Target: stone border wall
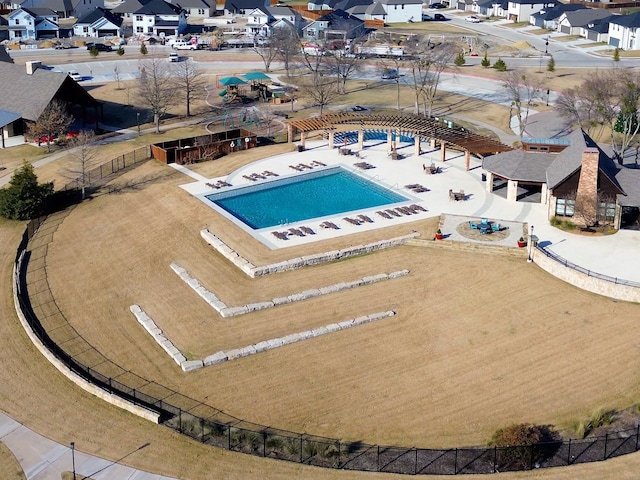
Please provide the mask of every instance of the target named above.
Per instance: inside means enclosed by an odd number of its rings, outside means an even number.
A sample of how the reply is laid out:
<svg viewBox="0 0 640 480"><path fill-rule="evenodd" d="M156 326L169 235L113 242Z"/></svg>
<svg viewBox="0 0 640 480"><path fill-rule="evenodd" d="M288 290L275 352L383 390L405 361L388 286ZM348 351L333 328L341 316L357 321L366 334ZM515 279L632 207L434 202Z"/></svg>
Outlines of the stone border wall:
<svg viewBox="0 0 640 480"><path fill-rule="evenodd" d="M606 280L597 276L592 276L570 267L562 264L552 257L545 254L540 247L531 249L533 262L548 273L561 280L584 290L597 294L611 298L631 302L640 303L640 288L634 286L621 284Z"/></svg>
<svg viewBox="0 0 640 480"><path fill-rule="evenodd" d="M46 359L59 371L66 377L85 391L115 406L155 423L159 423L160 415L145 408L132 403L115 394L110 393L96 385L94 385L72 371L44 345L35 333L29 324L21 308L18 296L19 277L25 252L23 251L14 268L13 277L13 296L16 313L23 328L33 344Z"/></svg>
<svg viewBox="0 0 640 480"><path fill-rule="evenodd" d="M271 300L247 304L240 306L228 306L223 302L212 292L206 289L196 278L191 276L187 270L176 263L172 263L170 267L178 276L224 318L245 314L255 311L271 308L276 306L304 300L315 297L391 279L403 277L409 274L409 270L404 270L393 272L389 274L383 273L376 275L364 277L353 281L340 283L308 290L296 293L283 297L277 297ZM157 328L155 325L151 328Z"/></svg>
<svg viewBox="0 0 640 480"><path fill-rule="evenodd" d="M347 248L341 250L337 250L295 258L272 264L261 266L256 266L240 255L209 230L205 229L200 232L203 239L248 276L253 278L300 268L311 265L315 265L340 259L372 252L404 244L420 235L416 232L405 236L388 239L364 245L360 245Z"/></svg>
<svg viewBox="0 0 640 480"><path fill-rule="evenodd" d="M155 323L139 305L133 305L129 308L138 321L171 358L186 372L259 353L301 341L390 317L395 316L395 311L378 312L337 323L330 324L313 329L259 342L251 345L226 351L219 351L202 359L188 360L162 333Z"/></svg>

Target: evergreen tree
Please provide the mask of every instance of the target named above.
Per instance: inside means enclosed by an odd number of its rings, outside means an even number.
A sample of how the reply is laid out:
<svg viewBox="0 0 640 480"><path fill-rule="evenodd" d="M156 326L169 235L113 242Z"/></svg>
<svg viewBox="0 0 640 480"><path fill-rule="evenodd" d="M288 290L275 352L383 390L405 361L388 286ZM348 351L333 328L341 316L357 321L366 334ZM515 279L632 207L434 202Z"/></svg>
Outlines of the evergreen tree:
<svg viewBox="0 0 640 480"><path fill-rule="evenodd" d="M461 52L455 57L454 62L454 64L459 67L464 65L465 63L465 59L464 54L465 53Z"/></svg>
<svg viewBox="0 0 640 480"><path fill-rule="evenodd" d="M90 49L90 51L89 52L92 57L97 57L99 53L98 49L94 46Z"/></svg>
<svg viewBox="0 0 640 480"><path fill-rule="evenodd" d="M547 66L547 72L552 73L555 71L555 61L553 57L554 56L551 56L548 61Z"/></svg>
<svg viewBox="0 0 640 480"><path fill-rule="evenodd" d="M123 46L121 45L120 45L116 52L118 56L120 56L124 55L125 51Z"/></svg>
<svg viewBox="0 0 640 480"><path fill-rule="evenodd" d="M481 66L485 67L483 68L488 68L490 65L490 61L488 58L487 52L485 51L484 57L481 62Z"/></svg>
<svg viewBox="0 0 640 480"><path fill-rule="evenodd" d="M143 55L147 55L148 52L146 44L143 42L140 47L140 53Z"/></svg>
<svg viewBox="0 0 640 480"><path fill-rule="evenodd" d="M618 47L617 46L614 50L613 55L613 61L615 62L619 62L620 60L620 51Z"/></svg>
<svg viewBox="0 0 640 480"><path fill-rule="evenodd" d="M22 167L14 173L7 188L0 190L0 215L6 218L16 220L25 220L34 218L43 213L46 200L54 191L53 183L38 184L37 177L31 164L25 161Z"/></svg>
<svg viewBox="0 0 640 480"><path fill-rule="evenodd" d="M492 68L496 69L498 71L503 72L507 71L507 67L505 62L500 58L494 63L494 64Z"/></svg>

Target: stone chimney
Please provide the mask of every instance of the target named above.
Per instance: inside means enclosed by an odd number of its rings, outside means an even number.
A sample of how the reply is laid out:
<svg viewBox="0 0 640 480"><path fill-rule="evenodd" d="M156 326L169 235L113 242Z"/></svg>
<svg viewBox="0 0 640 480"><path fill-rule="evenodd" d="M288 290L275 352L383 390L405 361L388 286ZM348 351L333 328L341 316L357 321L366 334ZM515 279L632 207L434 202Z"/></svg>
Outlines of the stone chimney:
<svg viewBox="0 0 640 480"><path fill-rule="evenodd" d="M26 72L28 75L32 75L41 65L41 61L27 61L26 64Z"/></svg>
<svg viewBox="0 0 640 480"><path fill-rule="evenodd" d="M584 222L586 226L591 226L597 219L598 188L599 164L599 150L596 148L584 148L582 155L581 167L576 198L576 220L580 220Z"/></svg>

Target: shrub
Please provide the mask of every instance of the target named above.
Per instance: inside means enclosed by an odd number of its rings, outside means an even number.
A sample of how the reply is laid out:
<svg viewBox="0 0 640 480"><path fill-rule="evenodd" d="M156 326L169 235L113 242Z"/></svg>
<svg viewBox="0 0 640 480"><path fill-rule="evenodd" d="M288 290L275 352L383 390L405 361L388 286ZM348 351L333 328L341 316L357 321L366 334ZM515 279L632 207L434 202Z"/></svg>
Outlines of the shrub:
<svg viewBox="0 0 640 480"><path fill-rule="evenodd" d="M118 56L120 56L124 55L125 51L124 47L121 45L120 45L116 52Z"/></svg>
<svg viewBox="0 0 640 480"><path fill-rule="evenodd" d="M16 220L27 220L36 217L44 212L46 201L52 195L54 190L53 183L38 184L37 177L31 164L25 161L22 167L15 172L12 177L7 188L0 190L0 215L6 218Z"/></svg>
<svg viewBox="0 0 640 480"><path fill-rule="evenodd" d="M142 55L146 55L148 52L146 44L143 42L140 47L140 52Z"/></svg>
<svg viewBox="0 0 640 480"><path fill-rule="evenodd" d="M579 420L573 424L572 428L575 432L577 437L581 438L585 438L594 430L600 427L610 425L615 420L617 411L613 410L606 410L599 408L593 412L589 417Z"/></svg>
<svg viewBox="0 0 640 480"><path fill-rule="evenodd" d="M481 66L485 68L488 68L490 65L490 61L488 58L487 52L485 52L484 56L481 62Z"/></svg>
<svg viewBox="0 0 640 480"><path fill-rule="evenodd" d="M551 56L548 61L547 64L547 71L551 73L553 73L555 70L555 61L553 57L554 56Z"/></svg>
<svg viewBox="0 0 640 480"><path fill-rule="evenodd" d="M463 53L461 51L456 57L454 61L454 64L459 67L464 65L466 61Z"/></svg>
<svg viewBox="0 0 640 480"><path fill-rule="evenodd" d="M614 50L613 55L613 61L615 62L619 62L620 60L620 51L618 47L617 46Z"/></svg>
<svg viewBox="0 0 640 480"><path fill-rule="evenodd" d="M505 62L500 58L494 63L495 64L491 67L501 72L507 71L507 67Z"/></svg>
<svg viewBox="0 0 640 480"><path fill-rule="evenodd" d="M510 447L508 448L499 448L497 452L497 462L501 466L501 470L505 467L512 469L525 469L530 467L544 459L540 450L536 450L533 446L543 441L545 435L543 427L538 426L526 423L514 424L508 427L499 429L494 433L489 442L489 446L502 447Z"/></svg>
<svg viewBox="0 0 640 480"><path fill-rule="evenodd" d="M98 50L94 45L90 50L89 52L92 57L96 57L99 55L99 51Z"/></svg>

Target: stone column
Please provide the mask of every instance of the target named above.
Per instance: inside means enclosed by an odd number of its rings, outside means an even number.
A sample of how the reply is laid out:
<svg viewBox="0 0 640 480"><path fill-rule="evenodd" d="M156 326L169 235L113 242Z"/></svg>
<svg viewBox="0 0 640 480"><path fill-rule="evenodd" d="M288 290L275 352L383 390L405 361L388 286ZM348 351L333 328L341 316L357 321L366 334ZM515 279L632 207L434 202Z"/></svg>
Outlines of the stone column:
<svg viewBox="0 0 640 480"><path fill-rule="evenodd" d="M387 130L387 148L389 154L392 150L392 132L389 128L389 130Z"/></svg>
<svg viewBox="0 0 640 480"><path fill-rule="evenodd" d="M545 183L542 184L541 193L541 204L547 204L547 203L549 199L549 194L548 185Z"/></svg>
<svg viewBox="0 0 640 480"><path fill-rule="evenodd" d="M487 192L491 193L492 191L493 193L493 183L494 177L493 173L489 172L486 175L486 185L485 185Z"/></svg>
<svg viewBox="0 0 640 480"><path fill-rule="evenodd" d="M465 170L468 171L469 171L470 167L470 152L469 150L465 150L464 154L465 164Z"/></svg>
<svg viewBox="0 0 640 480"><path fill-rule="evenodd" d="M293 126L289 123L288 122L287 127L288 143L293 143Z"/></svg>
<svg viewBox="0 0 640 480"><path fill-rule="evenodd" d="M363 150L364 134L364 130L362 129L361 128L358 132L358 150Z"/></svg>
<svg viewBox="0 0 640 480"><path fill-rule="evenodd" d="M306 139L306 132L302 131L301 134L301 136L300 143L303 149L307 146L305 145Z"/></svg>
<svg viewBox="0 0 640 480"><path fill-rule="evenodd" d="M575 213L576 217L581 218L587 226L594 222L597 216L598 198L597 188L598 184L599 160L599 152L597 148L585 148L582 153L582 158L581 167L576 196Z"/></svg>
<svg viewBox="0 0 640 480"><path fill-rule="evenodd" d="M334 132L335 131L331 130L328 132L329 142L329 149L333 149L334 147Z"/></svg>
<svg viewBox="0 0 640 480"><path fill-rule="evenodd" d="M441 141L440 145L441 149L440 159L444 164L446 157L446 143L447 142Z"/></svg>
<svg viewBox="0 0 640 480"><path fill-rule="evenodd" d="M418 135L417 134L414 138L415 155L418 156L420 155L421 151L421 137Z"/></svg>
<svg viewBox="0 0 640 480"><path fill-rule="evenodd" d="M431 149L435 149L436 147L436 140L435 138L431 138L430 141L430 145Z"/></svg>
<svg viewBox="0 0 640 480"><path fill-rule="evenodd" d="M514 180L508 180L507 191L507 200L516 202L517 200L517 196L518 182Z"/></svg>

